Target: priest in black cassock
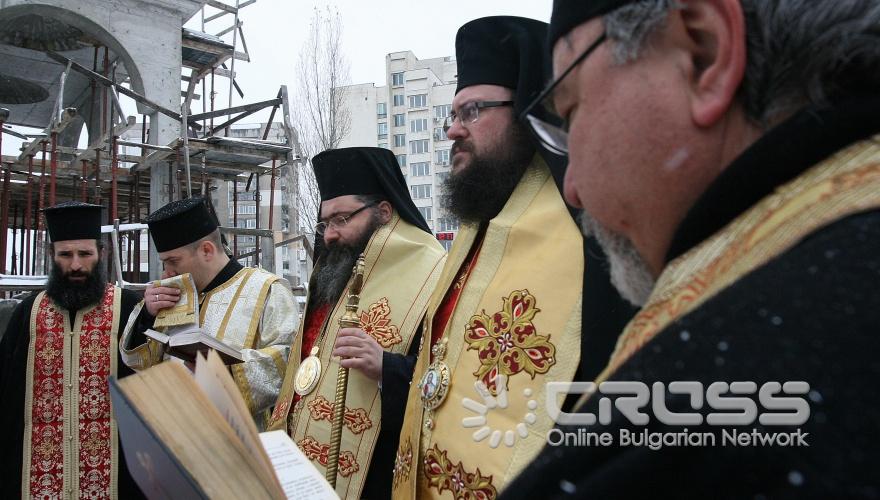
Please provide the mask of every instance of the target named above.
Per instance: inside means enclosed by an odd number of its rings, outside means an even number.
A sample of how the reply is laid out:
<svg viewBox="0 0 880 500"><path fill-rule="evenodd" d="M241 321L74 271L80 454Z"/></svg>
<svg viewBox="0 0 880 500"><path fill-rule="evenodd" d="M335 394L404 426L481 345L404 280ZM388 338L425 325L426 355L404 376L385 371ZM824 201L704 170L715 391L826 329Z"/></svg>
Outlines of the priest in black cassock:
<svg viewBox="0 0 880 500"><path fill-rule="evenodd" d="M107 282L101 237L101 206L75 202L67 202L44 210L51 243L48 248L53 261L46 290L33 294L21 302L14 312L0 346L0 420L3 432L0 436L0 497L5 498L118 498L137 498L142 496L126 469L123 454L118 444L108 389L108 377L124 377L132 372L119 359L117 340L125 321L140 297L134 292L120 289Z"/></svg>

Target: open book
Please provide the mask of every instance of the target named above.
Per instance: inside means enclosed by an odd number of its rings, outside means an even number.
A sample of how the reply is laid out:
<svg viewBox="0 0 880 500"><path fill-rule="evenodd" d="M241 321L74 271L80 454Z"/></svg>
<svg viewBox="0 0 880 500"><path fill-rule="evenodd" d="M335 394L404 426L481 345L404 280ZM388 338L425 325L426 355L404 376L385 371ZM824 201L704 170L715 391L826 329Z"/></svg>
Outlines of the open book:
<svg viewBox="0 0 880 500"><path fill-rule="evenodd" d="M166 346L166 353L187 361L195 361L197 353L207 354L208 351L213 350L219 354L223 362L228 365L245 361L240 351L220 341L196 327L170 327L165 334L148 328L144 333L146 336Z"/></svg>
<svg viewBox="0 0 880 500"><path fill-rule="evenodd" d="M259 434L235 383L216 353L211 351L207 359L198 355L194 375L178 363L162 363L120 380L110 379L110 390L123 450L130 473L148 498L261 498L338 499L333 489L283 430Z"/></svg>

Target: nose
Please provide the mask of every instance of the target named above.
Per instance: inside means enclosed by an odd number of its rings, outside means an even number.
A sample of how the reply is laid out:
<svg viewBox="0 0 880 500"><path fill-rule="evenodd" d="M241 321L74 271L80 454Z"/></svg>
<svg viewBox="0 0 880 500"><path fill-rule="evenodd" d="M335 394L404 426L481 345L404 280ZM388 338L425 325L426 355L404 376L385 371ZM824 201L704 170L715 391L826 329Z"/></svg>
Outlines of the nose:
<svg viewBox="0 0 880 500"><path fill-rule="evenodd" d="M70 266L72 271L78 271L82 269L82 262L78 256L73 256L72 260L71 261L71 266Z"/></svg>
<svg viewBox="0 0 880 500"><path fill-rule="evenodd" d="M454 140L465 137L468 133L467 129L462 125L460 119L456 119L446 131L447 138L450 140Z"/></svg>
<svg viewBox="0 0 880 500"><path fill-rule="evenodd" d="M323 237L324 237L324 242L326 246L337 241L340 239L340 235L338 231L335 226L328 226L325 230Z"/></svg>

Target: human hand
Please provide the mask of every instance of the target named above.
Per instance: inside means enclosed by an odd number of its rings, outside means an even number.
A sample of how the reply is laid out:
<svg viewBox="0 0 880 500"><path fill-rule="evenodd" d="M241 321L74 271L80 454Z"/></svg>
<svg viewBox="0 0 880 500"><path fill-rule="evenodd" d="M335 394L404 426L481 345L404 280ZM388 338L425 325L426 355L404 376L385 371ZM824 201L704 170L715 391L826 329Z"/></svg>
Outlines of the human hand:
<svg viewBox="0 0 880 500"><path fill-rule="evenodd" d="M381 381L382 369L383 350L376 340L359 328L343 328L338 332L332 355L342 357L340 363L342 367L357 369L372 380Z"/></svg>
<svg viewBox="0 0 880 500"><path fill-rule="evenodd" d="M178 288L166 287L155 287L151 284L145 289L144 298L145 306L149 314L155 317L160 310L176 305L180 298L180 291Z"/></svg>

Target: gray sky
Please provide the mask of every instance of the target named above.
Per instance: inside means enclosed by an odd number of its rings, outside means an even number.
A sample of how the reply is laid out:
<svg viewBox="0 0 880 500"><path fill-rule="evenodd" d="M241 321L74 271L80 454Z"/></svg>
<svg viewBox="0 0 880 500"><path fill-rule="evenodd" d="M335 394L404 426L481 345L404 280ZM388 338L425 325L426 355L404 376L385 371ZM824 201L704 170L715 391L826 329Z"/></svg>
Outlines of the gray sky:
<svg viewBox="0 0 880 500"><path fill-rule="evenodd" d="M240 15L246 42L251 58L250 62L236 61L237 80L245 95L244 100L233 94L232 106L274 98L280 85L286 84L291 92L295 92L295 66L300 49L308 33L314 7L322 9L329 5L338 9L343 23L343 49L350 63L351 83L385 83L385 54L410 49L421 59L454 55L454 40L457 29L470 20L490 15L514 15L548 21L553 0L451 0L430 2L422 0L341 0L333 2L306 0L259 0L253 4L242 9ZM228 80L218 77L215 89L218 93L216 108L228 105ZM206 24L206 33L216 33L233 24L231 14ZM3 138L3 154L16 154L21 141L7 135ZM121 95L120 99L127 113L137 113L131 100ZM267 110L247 118L248 122L264 121L269 118ZM186 26L201 29L200 14L196 15ZM201 112L201 100L193 103L193 112ZM231 32L223 37L231 43ZM208 16L217 11L208 7ZM235 0L221 0L233 5ZM196 93L202 94L200 85Z"/></svg>
<svg viewBox="0 0 880 500"><path fill-rule="evenodd" d="M245 40L252 58L250 63L237 62L240 68L238 81L245 93L244 101L234 96L233 104L257 101L274 97L280 84L287 84L292 93L295 86L295 66L301 46L307 35L313 9L330 5L338 8L343 24L343 47L351 66L351 83L371 83L384 84L386 53L411 49L420 59L454 55L454 40L457 29L467 21L489 15L515 15L548 21L553 0L453 0L430 2L422 0L341 0L337 2L288 0L259 0L241 11ZM216 33L231 24L231 20L219 19L209 24L206 31Z"/></svg>

